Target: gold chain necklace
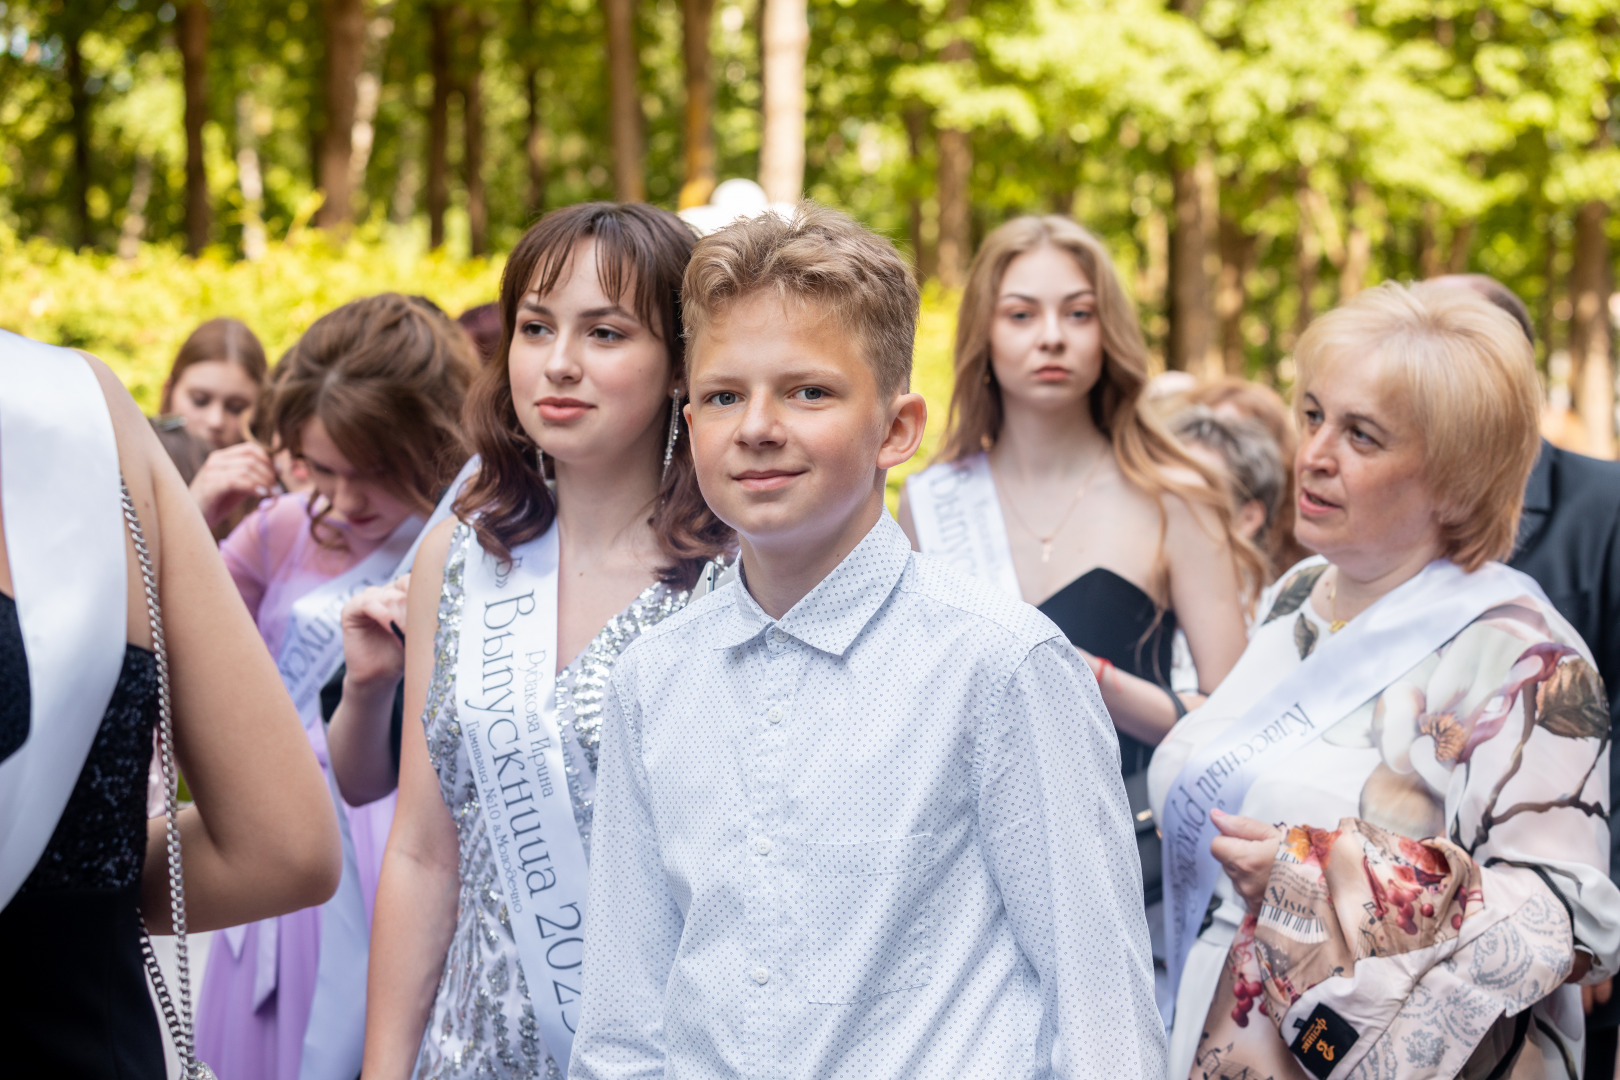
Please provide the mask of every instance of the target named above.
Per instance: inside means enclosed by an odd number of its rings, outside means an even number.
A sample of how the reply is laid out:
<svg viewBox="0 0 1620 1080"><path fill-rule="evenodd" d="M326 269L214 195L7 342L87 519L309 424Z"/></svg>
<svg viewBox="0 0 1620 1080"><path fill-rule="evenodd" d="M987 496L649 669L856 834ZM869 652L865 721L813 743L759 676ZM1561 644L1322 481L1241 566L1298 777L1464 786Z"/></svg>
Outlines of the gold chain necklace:
<svg viewBox="0 0 1620 1080"><path fill-rule="evenodd" d="M1329 621L1329 632L1335 634L1344 628L1349 620L1345 619L1338 619L1336 613L1336 595L1337 573L1336 568L1332 577L1328 582Z"/></svg>
<svg viewBox="0 0 1620 1080"><path fill-rule="evenodd" d="M1108 452L1105 450L1100 452L1083 477L1069 505L1056 525L1049 534L1043 536L1031 527L1016 507L1014 500L1007 500L1007 506L1020 526L1041 544L1041 560L1043 564L1050 562L1054 541L1077 507Z"/></svg>

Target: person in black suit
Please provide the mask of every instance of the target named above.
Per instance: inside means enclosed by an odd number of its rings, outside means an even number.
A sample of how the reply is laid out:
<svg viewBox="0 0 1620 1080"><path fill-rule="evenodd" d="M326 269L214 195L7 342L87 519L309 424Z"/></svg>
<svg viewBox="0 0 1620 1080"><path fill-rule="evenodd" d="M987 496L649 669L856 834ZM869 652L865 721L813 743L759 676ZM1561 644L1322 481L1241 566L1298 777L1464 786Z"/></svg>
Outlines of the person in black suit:
<svg viewBox="0 0 1620 1080"><path fill-rule="evenodd" d="M1610 701L1611 739L1620 735L1620 552L1620 462L1601 460L1563 450L1543 439L1540 454L1528 481L1517 542L1508 564L1538 581L1555 608L1569 621L1590 647ZM1620 1025L1620 997L1608 982L1590 990L1585 1075L1592 1080L1605 1080L1615 1074L1617 1029ZM1534 346L1535 336L1529 312L1519 296L1486 274L1452 275L1439 279L1472 289L1513 316ZM1620 883L1620 832L1611 828L1611 878ZM1611 793L1620 792L1620 756L1610 752Z"/></svg>

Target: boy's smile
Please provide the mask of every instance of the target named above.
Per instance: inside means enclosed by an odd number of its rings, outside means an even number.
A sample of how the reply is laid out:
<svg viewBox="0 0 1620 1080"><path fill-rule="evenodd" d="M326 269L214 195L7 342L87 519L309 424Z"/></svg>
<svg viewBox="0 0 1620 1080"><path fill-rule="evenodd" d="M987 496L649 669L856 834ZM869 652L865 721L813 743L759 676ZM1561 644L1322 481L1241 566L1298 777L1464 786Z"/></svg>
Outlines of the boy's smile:
<svg viewBox="0 0 1620 1080"><path fill-rule="evenodd" d="M704 496L715 514L739 532L751 588L778 558L819 581L871 528L881 511L884 471L910 458L920 438L926 411L918 394L884 395L859 342L812 302L786 301L768 290L733 301L719 319L703 327L689 347L691 401L686 410L698 478Z"/></svg>

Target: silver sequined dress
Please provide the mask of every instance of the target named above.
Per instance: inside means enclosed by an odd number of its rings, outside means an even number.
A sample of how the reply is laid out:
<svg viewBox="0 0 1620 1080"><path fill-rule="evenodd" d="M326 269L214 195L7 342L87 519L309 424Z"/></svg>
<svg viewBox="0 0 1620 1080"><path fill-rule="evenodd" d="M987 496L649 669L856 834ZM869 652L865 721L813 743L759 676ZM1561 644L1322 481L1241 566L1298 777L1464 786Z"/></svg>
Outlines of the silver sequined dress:
<svg viewBox="0 0 1620 1080"><path fill-rule="evenodd" d="M458 833L460 890L456 926L413 1074L419 1080L510 1080L561 1076L540 1034L520 968L513 934L497 882L497 869L473 775L461 738L454 697L466 559L474 540L472 530L461 524L453 533L440 602L433 674L424 715L428 752ZM567 749L567 765L576 818L588 856L592 802L605 684L616 658L642 631L683 607L690 595L655 582L606 625L557 679L558 721Z"/></svg>

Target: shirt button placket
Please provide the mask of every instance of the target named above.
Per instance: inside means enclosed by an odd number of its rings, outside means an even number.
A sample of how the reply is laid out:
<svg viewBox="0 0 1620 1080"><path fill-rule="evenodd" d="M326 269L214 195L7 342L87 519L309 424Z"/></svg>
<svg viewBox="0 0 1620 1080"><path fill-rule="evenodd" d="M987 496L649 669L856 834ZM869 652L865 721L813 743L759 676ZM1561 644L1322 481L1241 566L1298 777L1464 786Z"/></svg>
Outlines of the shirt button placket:
<svg viewBox="0 0 1620 1080"><path fill-rule="evenodd" d="M786 915L789 898L785 893L784 864L776 854L779 845L776 838L786 819L785 763L790 752L790 701L800 665L798 644L781 628L772 626L764 635L763 676L757 684L764 724L758 727L754 809L751 832L750 880L755 884L747 907L755 941L749 955L753 965L747 973L753 992L749 1013L755 1024L756 1063L763 1075L775 1072L782 1050L777 1044L782 1019L778 1005L782 951L786 946Z"/></svg>

